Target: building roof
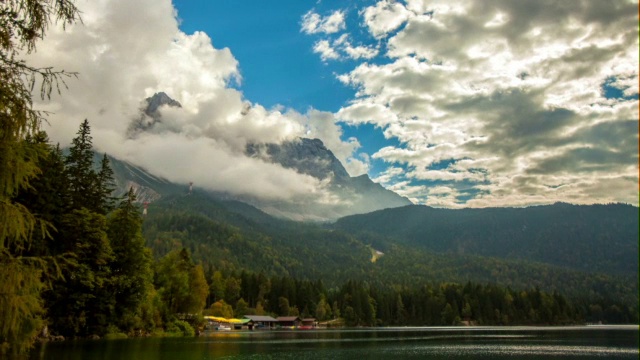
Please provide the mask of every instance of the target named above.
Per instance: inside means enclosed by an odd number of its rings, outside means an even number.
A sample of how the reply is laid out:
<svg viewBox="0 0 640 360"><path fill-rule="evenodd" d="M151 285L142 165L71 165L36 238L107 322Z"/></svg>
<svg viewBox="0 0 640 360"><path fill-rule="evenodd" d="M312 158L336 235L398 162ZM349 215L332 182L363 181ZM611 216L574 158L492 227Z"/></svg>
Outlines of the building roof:
<svg viewBox="0 0 640 360"><path fill-rule="evenodd" d="M244 317L251 320L255 322L276 322L279 321L270 316L256 315L245 315Z"/></svg>
<svg viewBox="0 0 640 360"><path fill-rule="evenodd" d="M282 317L278 317L277 320L279 322L291 322L300 321L300 318L296 316L280 316Z"/></svg>
<svg viewBox="0 0 640 360"><path fill-rule="evenodd" d="M236 324L244 324L252 320L248 319L242 319L228 318L212 316L203 316L204 319L218 322Z"/></svg>

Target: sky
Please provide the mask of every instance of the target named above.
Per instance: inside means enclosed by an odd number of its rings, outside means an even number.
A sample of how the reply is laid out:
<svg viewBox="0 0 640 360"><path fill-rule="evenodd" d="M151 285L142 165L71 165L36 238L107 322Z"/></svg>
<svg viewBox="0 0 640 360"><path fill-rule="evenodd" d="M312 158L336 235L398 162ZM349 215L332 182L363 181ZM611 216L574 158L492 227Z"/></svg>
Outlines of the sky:
<svg viewBox="0 0 640 360"><path fill-rule="evenodd" d="M302 137L319 138L343 163L352 176L367 174L375 181L418 204L447 208L539 205L561 201L580 204L620 202L638 205L638 1L565 0L561 1L523 0L446 1L408 0L306 1L138 0L76 0L84 21L68 28L53 27L28 60L31 64L78 72L78 77L67 80L68 88L46 100L36 102L36 107L51 112L45 128L53 141L69 145L82 119L89 119L96 149L137 164L174 182L190 182L207 189L287 201L331 198L325 184L314 178L244 155L245 144L256 142L282 142ZM162 123L132 138L128 129L140 115L142 100L162 90L182 104L182 108L162 108Z"/></svg>

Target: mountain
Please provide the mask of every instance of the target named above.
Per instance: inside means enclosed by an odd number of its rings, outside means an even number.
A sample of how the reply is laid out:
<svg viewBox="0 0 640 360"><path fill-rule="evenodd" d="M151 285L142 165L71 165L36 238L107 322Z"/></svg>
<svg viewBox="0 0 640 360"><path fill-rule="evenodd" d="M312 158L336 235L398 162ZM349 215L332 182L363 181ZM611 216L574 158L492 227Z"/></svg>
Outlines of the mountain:
<svg viewBox="0 0 640 360"><path fill-rule="evenodd" d="M366 175L351 178L345 168L329 149L318 139L300 138L278 144L248 144L245 151L247 156L254 157L266 162L278 164L285 168L292 169L299 173L309 175L326 183L329 201L325 199L312 199L302 200L295 203L269 200L248 196L242 196L226 193L210 193L221 199L231 199L247 203L274 216L295 220L328 221L347 215L370 212L381 209L403 206L411 204L409 200L375 183ZM137 189L139 185L145 194L145 201L158 200L167 189L172 193L175 186L170 186L166 180L158 178L140 168L134 169L133 164L124 164L121 171L117 171L119 188L127 188L133 185ZM162 115L160 109L164 107L181 107L180 103L172 99L165 92L159 92L148 98L142 104L140 116L132 121L128 130L128 136L134 138L143 132L162 126Z"/></svg>
<svg viewBox="0 0 640 360"><path fill-rule="evenodd" d="M145 131L162 122L162 116L160 110L161 106L176 107L182 107L178 101L172 99L164 92L154 93L153 97L146 98L142 105L140 116L132 121L127 131L127 135L131 138L134 138L138 134Z"/></svg>
<svg viewBox="0 0 640 360"><path fill-rule="evenodd" d="M190 194L188 185L172 183L131 164L111 158L111 164L123 194L132 185L140 201L150 203L143 227L144 236L157 258L174 249L188 248L195 260L209 268L233 272L245 270L273 275L287 275L302 279L321 279L328 285L341 284L346 278L380 284L412 284L430 282L467 282L496 283L518 289L536 287L569 295L617 299L630 304L638 304L638 207L618 204L583 206L560 204L525 208L441 209L413 205L345 217L331 224L298 222L272 216L247 203L227 198L196 188Z"/></svg>
<svg viewBox="0 0 640 360"><path fill-rule="evenodd" d="M188 248L195 260L209 269L219 269L229 274L245 270L268 275L286 275L301 279L322 280L329 286L336 286L350 279L391 286L438 282L487 282L520 289L533 287L586 298L617 299L637 308L638 298L638 207L619 204L582 206L562 204L524 208L442 209L413 205L407 200L371 181L367 176L351 177L329 149L319 139L300 139L280 144L249 144L245 154L318 178L344 202L340 204L320 205L314 202L290 204L238 197L197 188L190 192L188 184L175 184L130 163L110 158L120 194L133 186L140 201L150 203L143 227L145 239L157 258L174 249ZM150 114L161 106L172 106L166 96L158 95L157 101L148 98L146 107ZM321 220L338 219L335 223L296 222L290 219Z"/></svg>
<svg viewBox="0 0 640 360"><path fill-rule="evenodd" d="M256 157L268 162L276 163L282 166L327 182L329 191L342 201L338 203L330 204L306 203L286 204L256 200L247 200L259 208L270 209L277 215L296 220L329 220L352 214L365 213L381 209L398 207L412 204L409 200L373 182L366 174L356 177L351 177L343 166L330 150L325 147L322 141L318 139L299 138L292 141L287 141L280 144L248 144L246 151L248 156Z"/></svg>
<svg viewBox="0 0 640 360"><path fill-rule="evenodd" d="M613 275L637 275L638 265L638 207L621 204L597 205L572 205L564 203L557 203L552 205L521 208L443 209L417 205L379 211L368 214L348 216L337 221L333 228L358 236L369 233L382 239L378 246L384 248L390 244L398 244L440 253L457 254L471 254L501 259L534 261L574 269L579 271L607 273Z"/></svg>
<svg viewBox="0 0 640 360"><path fill-rule="evenodd" d="M111 167L114 173L114 177L116 188L114 192L116 196L126 194L130 188L133 188L138 202L143 203L147 202L150 203L158 200L168 195L172 194L187 193L187 187L183 185L175 184L161 177L153 175L144 169L128 162L120 160L111 156L108 156ZM103 155L94 152L94 166L98 168Z"/></svg>
<svg viewBox="0 0 640 360"><path fill-rule="evenodd" d="M637 256L628 238L612 241L609 250L602 250L592 238L585 238L582 246L577 247L571 239L573 227L586 226L585 230L598 228L597 223L592 226L580 225L578 219L589 220L598 214L600 209L571 207L566 210L564 227L553 227L556 234L542 246L555 258L545 259L526 251L508 256L496 256L496 248L477 252L471 246L465 251L433 250L426 246L414 243L393 232L377 233L384 223L394 228L398 218L374 218L358 223L356 230L346 226L345 222L357 218L364 219L371 214L348 217L332 225L297 222L276 218L242 203L215 199L196 189L191 195L183 194L167 196L151 204L143 226L143 233L157 258L172 250L187 248L197 262L202 263L206 269L213 268L228 273L247 271L279 276L286 275L300 279L321 280L328 286L335 286L349 279L363 281L382 286L398 286L439 282L458 282L495 283L515 289L538 287L542 290L590 299L615 299L631 306L638 306L638 274L627 269L633 265L630 256L616 258L624 251ZM506 243L512 239L508 233L502 233L490 228L497 243ZM614 215L621 217L619 226L632 221L633 212L623 210ZM458 227L458 233L475 228L462 218ZM537 209L555 216L554 207L542 207ZM404 210L421 207L411 206L403 208L379 211L373 215L395 210ZM505 223L515 219L505 211ZM550 219L541 216L540 225ZM599 252L602 256L592 257L594 252ZM618 205L606 205L605 210ZM569 247L575 247L573 251L564 251ZM588 251L591 246L597 247L594 251ZM609 269L602 266L607 264L613 267ZM487 209L478 209L480 214Z"/></svg>

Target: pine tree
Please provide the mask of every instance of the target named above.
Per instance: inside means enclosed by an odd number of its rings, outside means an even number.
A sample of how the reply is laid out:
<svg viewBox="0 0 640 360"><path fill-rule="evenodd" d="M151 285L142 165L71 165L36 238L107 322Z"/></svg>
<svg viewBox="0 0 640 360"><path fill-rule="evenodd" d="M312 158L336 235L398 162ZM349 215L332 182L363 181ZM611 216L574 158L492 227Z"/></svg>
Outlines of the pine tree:
<svg viewBox="0 0 640 360"><path fill-rule="evenodd" d="M92 211L104 214L102 207L101 195L101 190L98 185L98 174L94 171L93 164L93 155L92 138L90 134L90 128L87 118L81 124L77 133L77 137L72 140L72 144L65 162L67 171L71 197L74 209L79 209L84 207Z"/></svg>
<svg viewBox="0 0 640 360"><path fill-rule="evenodd" d="M113 311L115 300L114 294L110 290L111 275L110 264L114 256L107 235L107 224L105 216L83 208L74 210L63 216L59 232L63 253L72 254L74 258L63 269L64 278L53 283L52 289L45 294L49 307L49 314L52 332L67 336L85 336L95 334L105 334L109 316Z"/></svg>
<svg viewBox="0 0 640 360"><path fill-rule="evenodd" d="M33 137L28 137L27 141L46 149L45 154L39 158L37 164L39 168L43 169L38 175L31 180L28 188L21 190L15 198L16 202L25 206L34 215L47 226L47 233L35 232L31 234L30 245L23 254L33 256L47 256L60 254L53 249L55 236L62 215L68 212L69 198L63 157L59 147L52 147L49 143L45 132L40 132Z"/></svg>
<svg viewBox="0 0 640 360"><path fill-rule="evenodd" d="M34 135L40 130L41 114L33 108L31 96L36 80L40 81L40 95L44 100L66 75L63 71L58 73L50 68L34 68L23 61L21 56L35 50L36 41L43 38L48 27L55 20L69 25L77 20L78 10L70 0L7 0L0 2L0 292L0 355L24 353L32 344L42 323L41 316L43 311L40 293L43 288L42 272L50 264L42 257L25 257L23 251L29 248L34 232L46 233L44 222L38 228L38 220L28 208L14 199L19 191L28 187L29 181L39 173L37 159L44 155L42 146L24 141L28 135Z"/></svg>
<svg viewBox="0 0 640 360"><path fill-rule="evenodd" d="M114 177L113 179L114 173L110 165L110 160L105 152L101 161L100 166L100 170L97 175L97 185L99 193L99 197L103 200L101 206L104 212L107 213L114 209L115 198L112 195L116 187Z"/></svg>
<svg viewBox="0 0 640 360"><path fill-rule="evenodd" d="M142 235L142 220L139 209L135 205L135 194L131 188L109 218L108 235L113 253L113 259L111 263L112 279L112 290L115 295L116 306L114 310L113 320L122 330L127 331L142 327L140 316L140 308L148 295L148 288L152 281L151 252L145 245L145 241Z"/></svg>

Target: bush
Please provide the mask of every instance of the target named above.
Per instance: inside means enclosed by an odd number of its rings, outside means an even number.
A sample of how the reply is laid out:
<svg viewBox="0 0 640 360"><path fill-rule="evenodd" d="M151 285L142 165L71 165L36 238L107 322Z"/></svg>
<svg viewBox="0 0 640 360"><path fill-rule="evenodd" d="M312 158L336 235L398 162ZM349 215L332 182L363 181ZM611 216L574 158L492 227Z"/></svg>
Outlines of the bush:
<svg viewBox="0 0 640 360"><path fill-rule="evenodd" d="M195 331L191 325L185 321L179 320L174 321L167 324L166 332L168 336L184 336L191 337L195 336Z"/></svg>
<svg viewBox="0 0 640 360"><path fill-rule="evenodd" d="M104 336L104 339L109 339L107 340L116 339L121 339L129 337L124 333L120 332L116 333L109 333Z"/></svg>
<svg viewBox="0 0 640 360"><path fill-rule="evenodd" d="M129 337L125 334L126 333L121 332L119 328L112 324L107 327L107 332L104 337L106 339L120 339Z"/></svg>

